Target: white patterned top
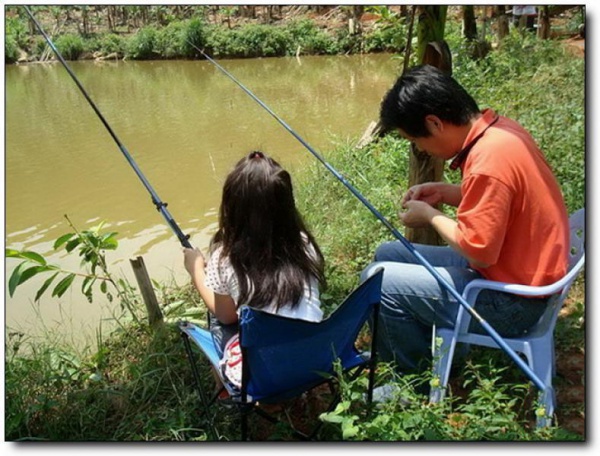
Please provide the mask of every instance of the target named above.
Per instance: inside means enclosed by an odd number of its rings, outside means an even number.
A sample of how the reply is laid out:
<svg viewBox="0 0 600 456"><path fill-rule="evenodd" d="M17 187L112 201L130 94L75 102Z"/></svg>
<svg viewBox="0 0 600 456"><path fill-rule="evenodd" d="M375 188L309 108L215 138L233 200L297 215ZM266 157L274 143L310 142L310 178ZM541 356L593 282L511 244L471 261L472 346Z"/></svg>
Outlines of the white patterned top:
<svg viewBox="0 0 600 456"><path fill-rule="evenodd" d="M217 294L228 295L232 297L239 311L240 306L238 302L240 292L237 278L228 257L221 258L222 247L218 246L211 255L206 267L205 285L211 290ZM260 310L292 318L316 322L321 321L323 317L323 313L320 307L320 297L317 278L312 277L309 285L305 284L303 295L300 302L294 309L289 304L283 305L276 312L276 299L269 305ZM316 252L312 245L307 243L307 248L310 255L316 257Z"/></svg>

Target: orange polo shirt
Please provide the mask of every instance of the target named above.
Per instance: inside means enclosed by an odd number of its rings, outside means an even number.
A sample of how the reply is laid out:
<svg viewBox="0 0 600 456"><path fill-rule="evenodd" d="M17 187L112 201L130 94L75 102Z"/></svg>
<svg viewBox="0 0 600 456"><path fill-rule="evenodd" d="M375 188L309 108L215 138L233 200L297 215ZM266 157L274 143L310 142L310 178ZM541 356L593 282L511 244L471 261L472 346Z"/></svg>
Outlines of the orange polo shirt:
<svg viewBox="0 0 600 456"><path fill-rule="evenodd" d="M559 279L567 272L569 237L568 215L559 186L546 160L529 133L515 121L501 116L490 126L497 116L493 110L486 109L474 125L465 141L465 147L487 127L491 126L475 144L461 167L463 177L461 185L462 199L457 211L457 242L468 256L491 266L485 268L473 267L489 280L537 286L547 285Z"/></svg>

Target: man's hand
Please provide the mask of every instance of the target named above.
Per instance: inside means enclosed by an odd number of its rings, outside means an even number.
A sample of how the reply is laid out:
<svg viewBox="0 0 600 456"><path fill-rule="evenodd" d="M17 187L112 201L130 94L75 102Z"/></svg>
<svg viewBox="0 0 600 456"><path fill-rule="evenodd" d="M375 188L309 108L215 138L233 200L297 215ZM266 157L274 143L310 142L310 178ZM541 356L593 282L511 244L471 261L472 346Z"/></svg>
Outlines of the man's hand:
<svg viewBox="0 0 600 456"><path fill-rule="evenodd" d="M421 201L431 206L435 206L443 202L443 195L441 191L439 183L423 183L411 187L404 196L401 202L404 208L406 202L411 201Z"/></svg>
<svg viewBox="0 0 600 456"><path fill-rule="evenodd" d="M403 207L406 211L400 211L398 215L403 225L404 225L410 228L419 228L428 226L431 222L432 217L439 212L426 202L418 200L409 200L403 203Z"/></svg>

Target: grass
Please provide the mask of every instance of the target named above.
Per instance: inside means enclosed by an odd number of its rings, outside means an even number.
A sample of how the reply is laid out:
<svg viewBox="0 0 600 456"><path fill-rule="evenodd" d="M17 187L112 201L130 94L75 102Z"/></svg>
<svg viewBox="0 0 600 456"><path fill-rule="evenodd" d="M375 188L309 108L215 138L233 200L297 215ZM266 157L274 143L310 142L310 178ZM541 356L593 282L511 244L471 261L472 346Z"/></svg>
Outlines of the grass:
<svg viewBox="0 0 600 456"><path fill-rule="evenodd" d="M21 334L6 335L5 410L5 439L9 441L202 441L212 439L209 423L200 413L199 400L192 386L192 375L176 328L168 323L155 332L143 324L123 323L123 328L100 340L94 353L78 354L78 350L55 343L33 345ZM584 370L569 376L569 364L563 364L574 353L585 354L585 281L578 280L558 321L555 337L559 363L556 384L559 396L558 426L538 431L533 427L534 393L521 372L498 350L473 350L465 366L456 370L448 400L432 406L413 386L431 379L406 377L394 380L406 384L401 393L410 399L409 405L393 402L367 417L361 400L365 378L349 384L342 382L343 406L322 418L328 422L320 434L320 440L531 440L585 440L584 427L573 424L585 420L585 402L581 398L570 402L563 394L585 383ZM585 160L584 61L564 51L561 44L513 37L503 48L476 63L460 56L455 57L455 76L471 90L482 106L489 105L501 113L513 116L530 129L543 148L565 194L569 212L585 205ZM377 244L392 237L382 224L317 162L294 176L298 202L327 259L328 288L323 294L324 307L328 312L357 284L359 272L367 265ZM396 225L396 204L407 183L408 145L391 135L358 151L351 143L337 145L326 157L383 215ZM189 289L170 289L167 285L156 284L162 304L185 302L180 312L201 308L198 297ZM237 419L225 410L217 411L218 440L235 440L239 434ZM253 423L264 439L291 439L285 430ZM393 379L393 371L382 363L377 376L380 383ZM213 386L209 370L203 365L200 379L209 392ZM293 414L299 414L297 402L284 405ZM449 180L457 179L457 175L446 175ZM315 405L313 419L320 413Z"/></svg>

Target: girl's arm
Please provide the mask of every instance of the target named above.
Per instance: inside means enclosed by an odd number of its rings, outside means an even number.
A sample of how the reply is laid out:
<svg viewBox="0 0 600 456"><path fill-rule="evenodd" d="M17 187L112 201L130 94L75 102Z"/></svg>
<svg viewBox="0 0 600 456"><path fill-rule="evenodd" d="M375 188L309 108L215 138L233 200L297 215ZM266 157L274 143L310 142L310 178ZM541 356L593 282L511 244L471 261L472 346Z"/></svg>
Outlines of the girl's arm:
<svg viewBox="0 0 600 456"><path fill-rule="evenodd" d="M205 260L203 254L197 249L184 248L184 265L191 277L194 286L205 303L209 311L215 315L218 320L225 324L229 324L237 322L238 318L235 303L231 296L227 295L218 294L214 292L205 285Z"/></svg>

